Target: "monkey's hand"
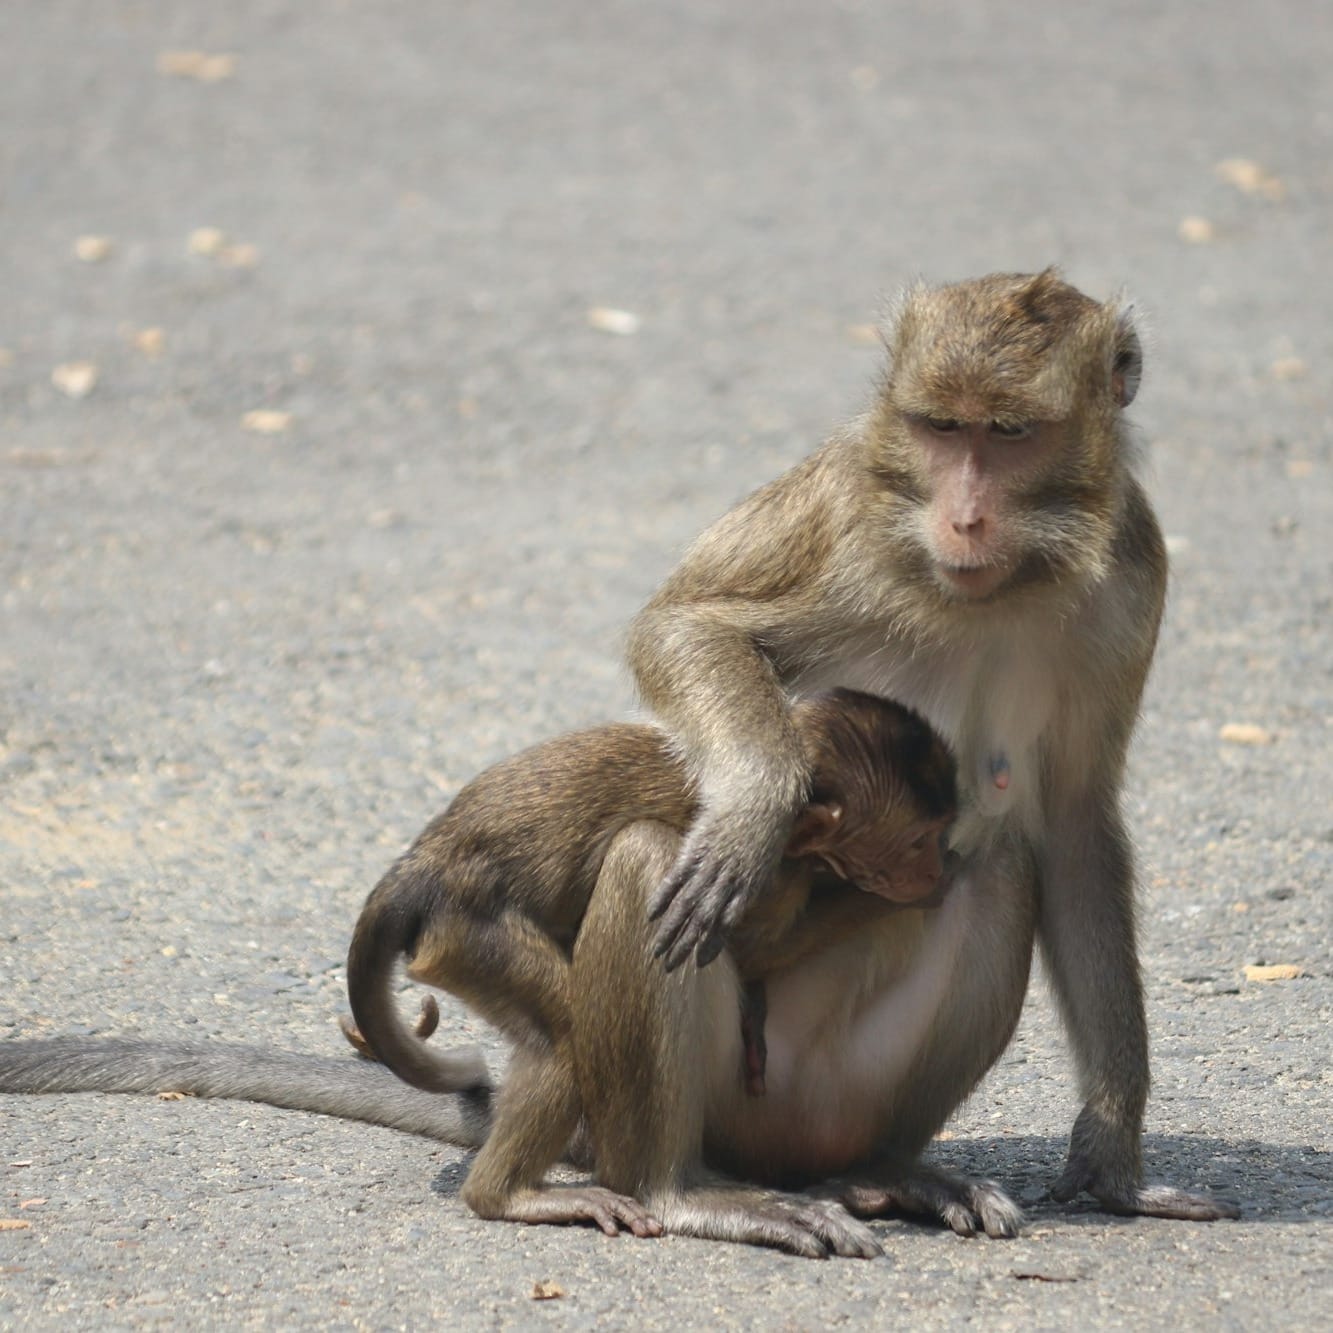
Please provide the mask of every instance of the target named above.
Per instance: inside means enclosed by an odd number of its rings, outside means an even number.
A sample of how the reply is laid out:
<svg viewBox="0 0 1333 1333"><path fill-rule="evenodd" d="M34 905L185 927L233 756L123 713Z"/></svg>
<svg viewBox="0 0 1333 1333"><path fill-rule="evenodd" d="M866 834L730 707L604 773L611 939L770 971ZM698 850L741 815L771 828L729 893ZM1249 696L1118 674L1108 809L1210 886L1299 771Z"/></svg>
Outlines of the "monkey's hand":
<svg viewBox="0 0 1333 1333"><path fill-rule="evenodd" d="M1142 1185L1140 1177L1137 1135L1128 1136L1113 1130L1103 1112L1089 1104L1081 1112L1073 1129L1067 1165L1050 1193L1057 1202L1068 1202L1085 1189L1109 1212L1119 1215L1139 1215L1191 1221L1210 1221L1240 1218L1241 1210L1235 1202L1161 1185Z"/></svg>
<svg viewBox="0 0 1333 1333"><path fill-rule="evenodd" d="M781 853L782 837L775 839L773 847L737 848L726 835L728 826L735 826L729 818L701 815L687 837L677 861L651 899L649 919L659 921L654 946L654 956L664 959L667 972L675 970L695 951L699 968L713 961L724 948L727 934L734 930L765 885L771 881ZM738 821L741 827L752 827L752 821Z"/></svg>

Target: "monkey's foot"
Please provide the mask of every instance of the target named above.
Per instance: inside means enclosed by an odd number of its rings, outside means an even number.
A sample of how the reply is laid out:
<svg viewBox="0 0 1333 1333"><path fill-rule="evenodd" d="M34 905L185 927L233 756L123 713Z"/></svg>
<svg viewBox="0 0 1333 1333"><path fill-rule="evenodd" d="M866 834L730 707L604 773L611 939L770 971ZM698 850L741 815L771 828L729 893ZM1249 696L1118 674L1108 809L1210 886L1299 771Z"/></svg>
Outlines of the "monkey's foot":
<svg viewBox="0 0 1333 1333"><path fill-rule="evenodd" d="M432 1035L438 1026L440 1016L438 1004L432 995L428 994L422 997L419 1015L414 1026L414 1032L417 1038L424 1041ZM338 1019L341 1031L347 1040L362 1057L371 1060L378 1060L366 1039L352 1019L341 1014Z"/></svg>
<svg viewBox="0 0 1333 1333"><path fill-rule="evenodd" d="M1096 1198L1104 1209L1118 1215L1139 1215L1191 1221L1209 1221L1240 1218L1240 1207L1233 1201L1162 1186L1141 1186L1138 1131L1091 1105L1085 1106L1074 1124L1066 1167L1050 1193L1057 1202L1067 1202L1085 1190Z"/></svg>
<svg viewBox="0 0 1333 1333"><path fill-rule="evenodd" d="M888 1180L836 1182L825 1189L857 1216L878 1216L895 1212L940 1221L959 1235L970 1237L981 1231L991 1238L1010 1238L1019 1235L1024 1222L1023 1212L994 1181L965 1178L936 1168L918 1164L892 1175Z"/></svg>
<svg viewBox="0 0 1333 1333"><path fill-rule="evenodd" d="M867 1259L881 1257L884 1251L873 1233L835 1201L802 1196L783 1196L748 1188L697 1188L653 1200L654 1210L661 1216L666 1233L771 1247L802 1257L824 1259L834 1256Z"/></svg>
<svg viewBox="0 0 1333 1333"><path fill-rule="evenodd" d="M1071 1160L1050 1193L1056 1202L1068 1202L1085 1189L1092 1194L1106 1211L1121 1216L1146 1216L1178 1220L1205 1222L1241 1218L1241 1208L1233 1201L1162 1185L1113 1187L1102 1184L1089 1165Z"/></svg>
<svg viewBox="0 0 1333 1333"><path fill-rule="evenodd" d="M663 1224L636 1200L598 1186L550 1186L532 1190L517 1191L506 1200L502 1208L494 1212L487 1210L482 1216L531 1224L571 1224L594 1223L604 1234L615 1237L625 1230L640 1238L655 1237L663 1234Z"/></svg>

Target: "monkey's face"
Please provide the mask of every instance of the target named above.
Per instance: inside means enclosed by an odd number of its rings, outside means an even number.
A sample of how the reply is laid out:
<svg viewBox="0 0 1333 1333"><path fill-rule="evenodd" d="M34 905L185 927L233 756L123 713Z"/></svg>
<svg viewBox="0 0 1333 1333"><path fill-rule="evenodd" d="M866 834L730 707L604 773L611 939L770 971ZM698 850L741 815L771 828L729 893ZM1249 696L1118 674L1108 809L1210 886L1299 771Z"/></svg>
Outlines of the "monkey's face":
<svg viewBox="0 0 1333 1333"><path fill-rule="evenodd" d="M877 827L873 820L862 826L859 832L842 837L819 853L820 857L836 875L863 890L899 904L915 904L929 897L940 887L945 861L944 839L949 823L947 819L915 821L903 827L901 821L893 821L890 828Z"/></svg>
<svg viewBox="0 0 1333 1333"><path fill-rule="evenodd" d="M900 574L950 603L986 602L1017 588L1097 578L1107 570L1125 460L1118 410L1132 400L1141 371L1141 349L1126 314L1110 306L1099 306L1049 272L1034 276L1006 275L909 294L891 336L892 365L873 428L871 467L891 495L890 533Z"/></svg>
<svg viewBox="0 0 1333 1333"><path fill-rule="evenodd" d="M1003 589L1022 569L1030 535L1030 493L1046 472L1059 449L1061 430L1049 423L995 419L974 421L934 414L906 419L903 426L919 464L929 500L920 516L919 529L935 581L946 595L968 600L985 600Z"/></svg>

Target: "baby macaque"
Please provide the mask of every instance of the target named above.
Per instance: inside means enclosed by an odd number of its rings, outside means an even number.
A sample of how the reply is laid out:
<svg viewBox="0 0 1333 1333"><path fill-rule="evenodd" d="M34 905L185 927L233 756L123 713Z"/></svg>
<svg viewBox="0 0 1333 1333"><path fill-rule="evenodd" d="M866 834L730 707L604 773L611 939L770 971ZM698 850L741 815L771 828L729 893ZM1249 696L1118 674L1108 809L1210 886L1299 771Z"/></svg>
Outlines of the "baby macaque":
<svg viewBox="0 0 1333 1333"><path fill-rule="evenodd" d="M356 1027L347 1036L417 1088L451 1093L485 1085L487 1072L474 1052L433 1053L400 1021L391 991L394 965L405 954L411 979L450 991L506 1033L516 1045L488 1139L464 1184L464 1199L482 1216L531 1221L602 1220L602 1209L639 1234L652 1234L653 1223L633 1201L594 1187L549 1189L541 1178L567 1147L581 1115L571 1033L570 956L607 849L621 829L648 820L683 835L697 814L698 799L665 735L654 726L617 723L554 739L500 763L469 783L385 875L366 902L349 951L348 988ZM731 954L747 994L742 1007L745 1086L757 1096L764 1088L764 979L852 934L886 912L936 902L944 868L944 837L956 808L954 765L946 745L912 711L877 697L842 689L792 703L792 720L806 750L811 783L770 890L757 899L731 943Z"/></svg>

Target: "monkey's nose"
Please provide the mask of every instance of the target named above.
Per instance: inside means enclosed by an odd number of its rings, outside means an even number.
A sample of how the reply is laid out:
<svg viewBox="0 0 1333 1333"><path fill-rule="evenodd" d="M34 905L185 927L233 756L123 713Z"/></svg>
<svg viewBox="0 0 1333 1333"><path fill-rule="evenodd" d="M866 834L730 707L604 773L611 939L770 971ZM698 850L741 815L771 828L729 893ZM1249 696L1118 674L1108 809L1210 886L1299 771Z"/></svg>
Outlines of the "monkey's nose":
<svg viewBox="0 0 1333 1333"><path fill-rule="evenodd" d="M985 526L985 517L977 517L972 519L952 519L952 528L957 535L972 538L980 538L983 534Z"/></svg>

